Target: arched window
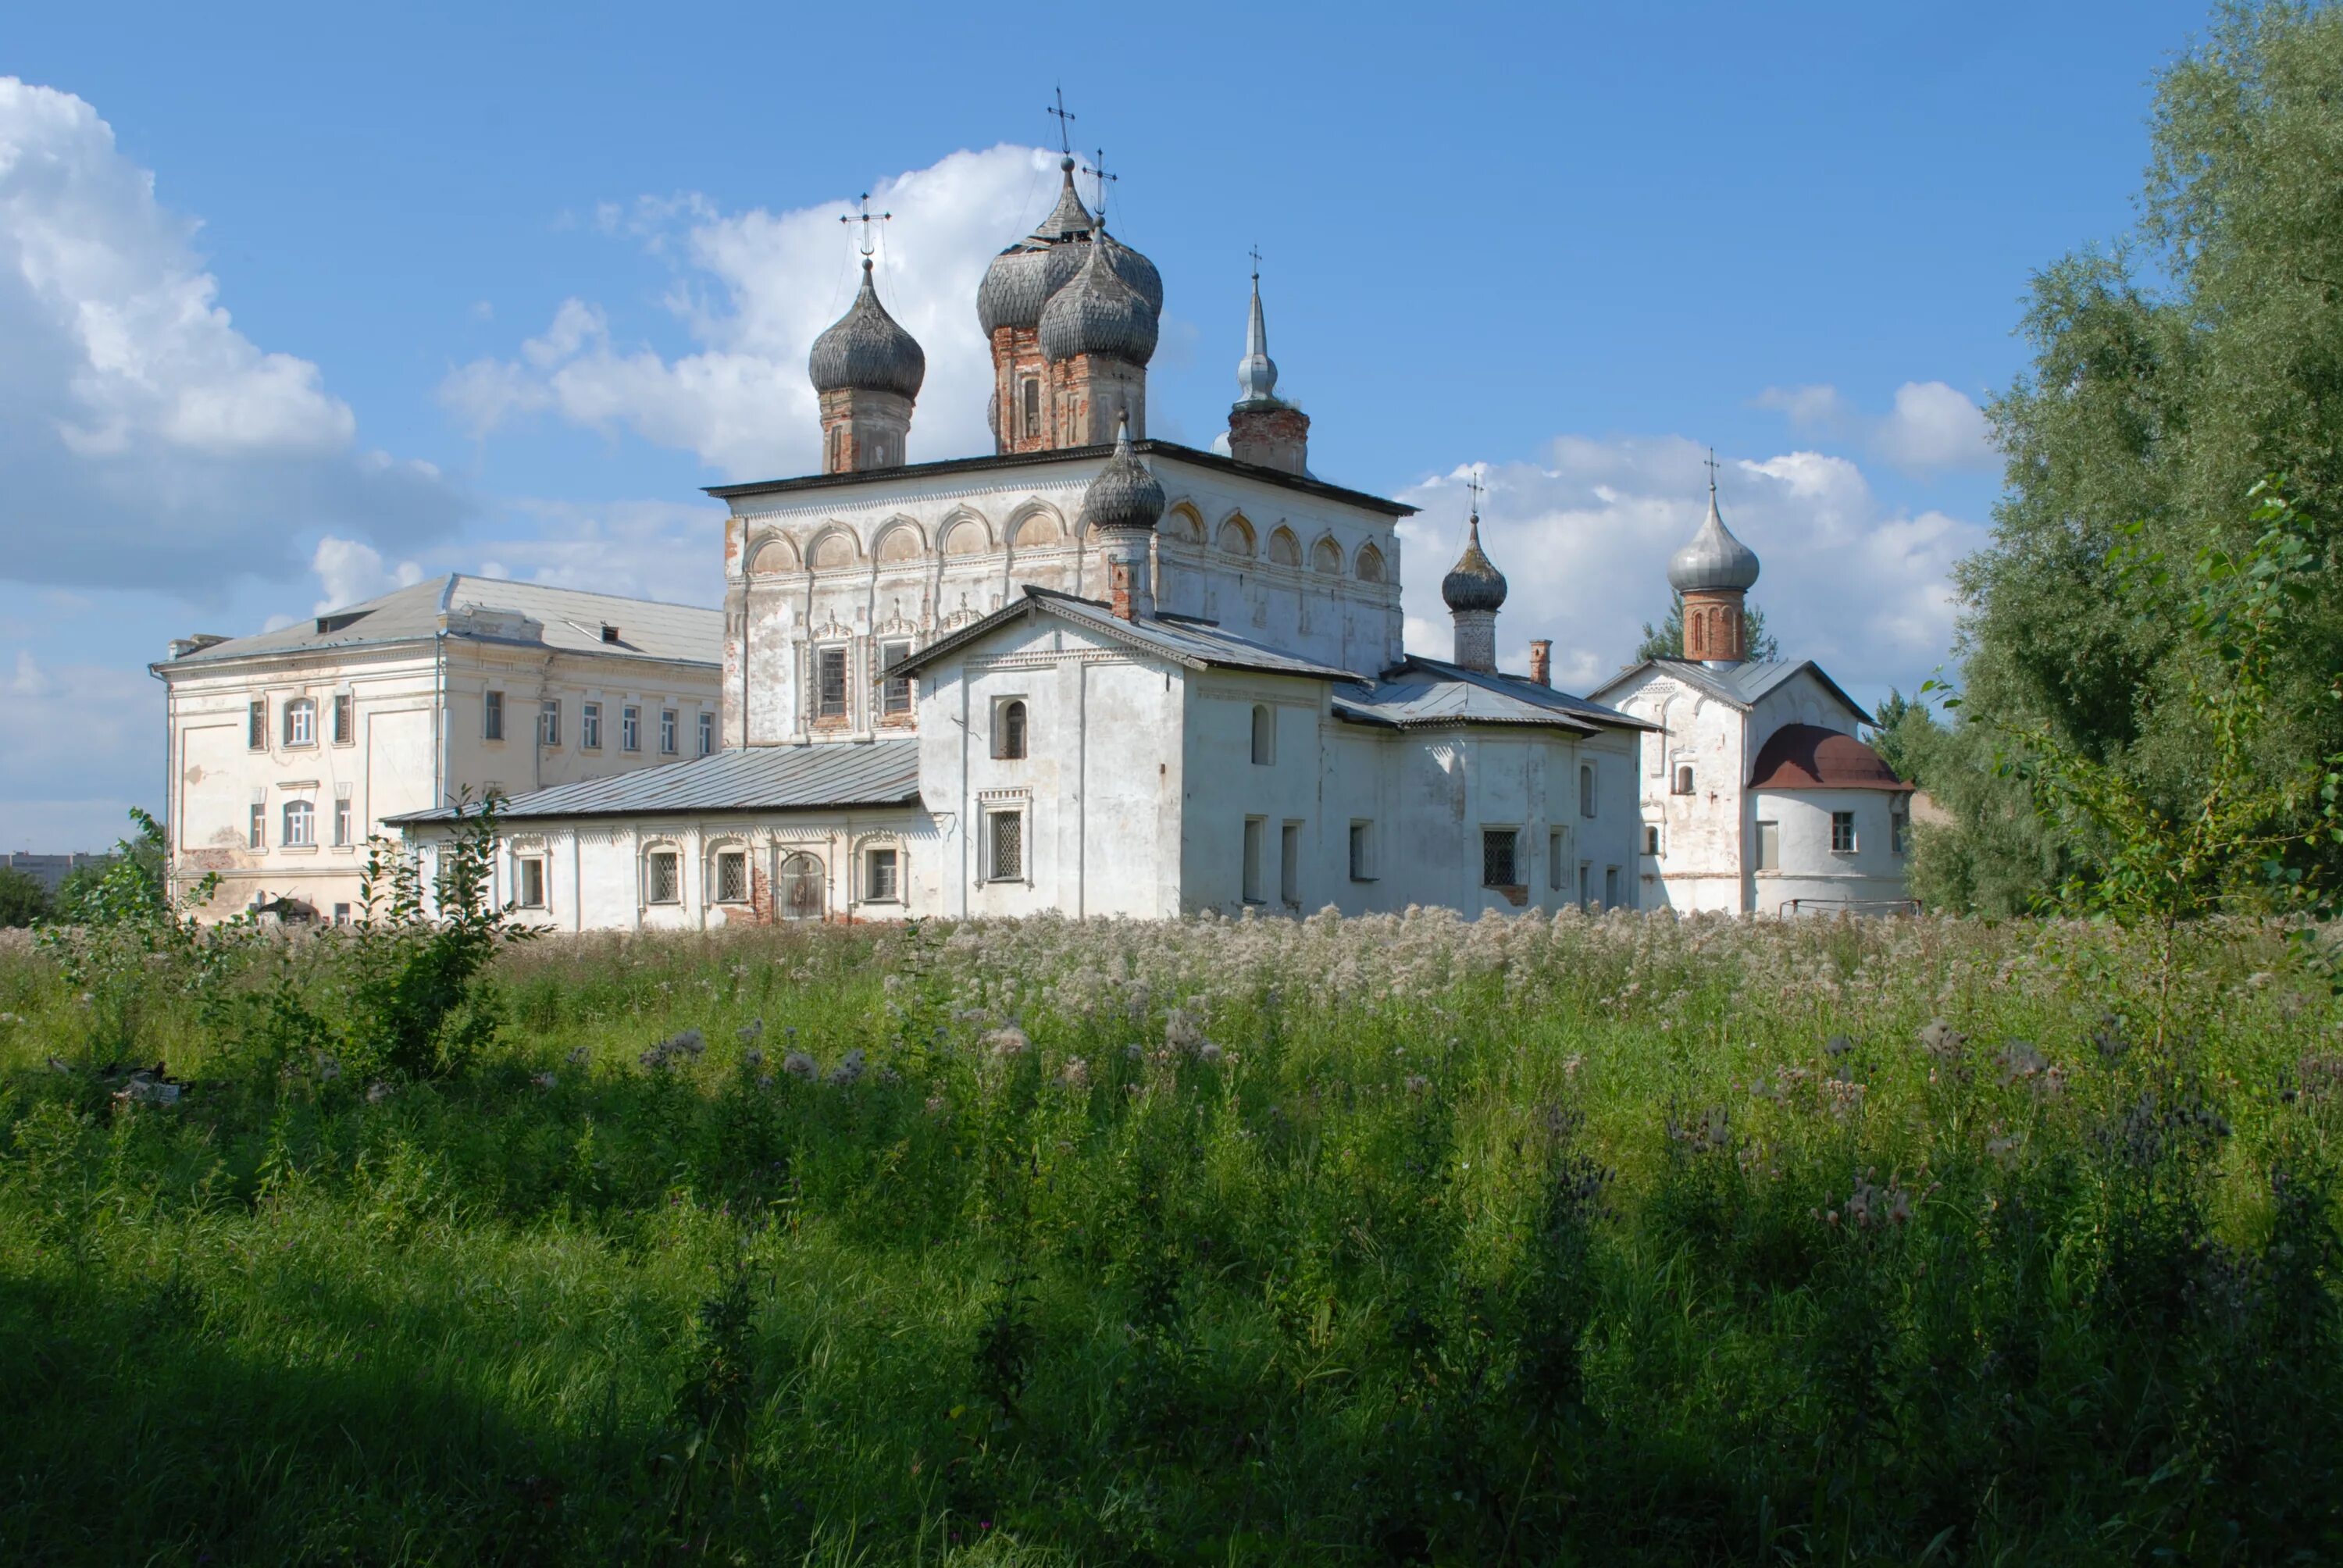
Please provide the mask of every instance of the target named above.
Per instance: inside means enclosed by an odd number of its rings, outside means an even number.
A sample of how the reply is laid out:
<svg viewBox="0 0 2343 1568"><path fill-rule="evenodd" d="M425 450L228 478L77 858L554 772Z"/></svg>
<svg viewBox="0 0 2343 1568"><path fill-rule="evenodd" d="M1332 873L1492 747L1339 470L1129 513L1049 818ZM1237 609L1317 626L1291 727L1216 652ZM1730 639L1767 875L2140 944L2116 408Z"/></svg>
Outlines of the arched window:
<svg viewBox="0 0 2343 1568"><path fill-rule="evenodd" d="M792 852L782 857L777 879L780 919L795 920L820 920L825 917L826 890L822 862L814 856L804 852Z"/></svg>
<svg viewBox="0 0 2343 1568"><path fill-rule="evenodd" d="M308 800L296 799L286 804L283 809L283 825L282 844L287 847L304 847L315 844L315 816L313 805Z"/></svg>
<svg viewBox="0 0 2343 1568"><path fill-rule="evenodd" d="M1679 763L1674 769L1674 793L1680 795L1691 795L1694 793L1694 770L1693 765L1688 763Z"/></svg>
<svg viewBox="0 0 2343 1568"><path fill-rule="evenodd" d="M1023 416L1023 436L1028 438L1038 437L1041 433L1041 387L1039 379L1028 377L1022 383Z"/></svg>
<svg viewBox="0 0 2343 1568"><path fill-rule="evenodd" d="M1274 763L1275 729L1272 709L1266 704L1255 704L1252 710L1251 742L1251 760L1255 765L1271 765Z"/></svg>
<svg viewBox="0 0 2343 1568"><path fill-rule="evenodd" d="M1023 759L1028 755L1028 716L1025 701L1013 699L1001 704L998 713L994 731L994 757L1001 759Z"/></svg>
<svg viewBox="0 0 2343 1568"><path fill-rule="evenodd" d="M288 747L307 747L315 745L317 740L317 705L313 699L302 698L288 701L283 709L284 744Z"/></svg>
<svg viewBox="0 0 2343 1568"><path fill-rule="evenodd" d="M1356 575L1361 581L1380 582L1384 581L1384 563L1383 555L1372 543L1362 546L1357 554Z"/></svg>
<svg viewBox="0 0 2343 1568"><path fill-rule="evenodd" d="M1580 815L1584 818L1594 818L1596 814L1595 769L1592 763L1581 765L1579 775Z"/></svg>

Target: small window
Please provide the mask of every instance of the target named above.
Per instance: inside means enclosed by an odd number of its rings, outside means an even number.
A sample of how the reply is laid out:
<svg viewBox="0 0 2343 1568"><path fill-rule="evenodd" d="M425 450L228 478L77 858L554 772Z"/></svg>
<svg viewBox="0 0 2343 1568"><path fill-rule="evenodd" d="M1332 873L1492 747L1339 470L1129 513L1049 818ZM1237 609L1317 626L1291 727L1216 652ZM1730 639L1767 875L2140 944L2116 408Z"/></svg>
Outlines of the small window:
<svg viewBox="0 0 2343 1568"><path fill-rule="evenodd" d="M1838 853L1854 853L1857 847L1855 812L1849 811L1832 811L1832 850Z"/></svg>
<svg viewBox="0 0 2343 1568"><path fill-rule="evenodd" d="M538 857L525 857L517 861L517 902L521 908L542 909L546 907L545 860Z"/></svg>
<svg viewBox="0 0 2343 1568"><path fill-rule="evenodd" d="M1756 839L1756 870L1763 872L1777 871L1780 868L1779 822L1761 820L1755 823Z"/></svg>
<svg viewBox="0 0 2343 1568"><path fill-rule="evenodd" d="M597 702L586 702L581 705L580 726L580 742L582 749L598 749L601 747L601 705Z"/></svg>
<svg viewBox="0 0 2343 1568"><path fill-rule="evenodd" d="M334 844L337 847L349 847L352 842L353 820L353 804L349 796L337 796L335 803L334 822Z"/></svg>
<svg viewBox="0 0 2343 1568"><path fill-rule="evenodd" d="M1565 890L1565 858L1566 838L1564 829L1551 829L1548 835L1547 874L1549 890L1560 892Z"/></svg>
<svg viewBox="0 0 2343 1568"><path fill-rule="evenodd" d="M1899 856L1906 854L1909 849L1911 819L1908 797L1898 797L1891 803L1890 813L1891 840L1891 852Z"/></svg>
<svg viewBox="0 0 2343 1568"><path fill-rule="evenodd" d="M899 900L899 851L892 848L874 848L866 851L865 897L867 901L893 902Z"/></svg>
<svg viewBox="0 0 2343 1568"><path fill-rule="evenodd" d="M649 902L654 904L671 904L680 902L679 854L672 850L654 850L647 858Z"/></svg>
<svg viewBox="0 0 2343 1568"><path fill-rule="evenodd" d="M332 699L332 741L337 745L353 744L355 738L354 709L354 696L348 693L335 694Z"/></svg>
<svg viewBox="0 0 2343 1568"><path fill-rule="evenodd" d="M910 715L912 709L911 682L909 677L889 677L884 679L881 704L882 716L889 718L902 718ZM909 641L882 642L880 652L882 670L895 662L909 656L911 647Z"/></svg>
<svg viewBox="0 0 2343 1568"><path fill-rule="evenodd" d="M628 705L622 707L620 747L624 752L637 752L640 750L640 710L639 707Z"/></svg>
<svg viewBox="0 0 2343 1568"><path fill-rule="evenodd" d="M267 703L265 699L251 701L248 708L247 743L249 750L265 751L268 746Z"/></svg>
<svg viewBox="0 0 2343 1568"><path fill-rule="evenodd" d="M663 709L660 715L660 751L662 755L673 756L679 754L679 720L678 709Z"/></svg>
<svg viewBox="0 0 2343 1568"><path fill-rule="evenodd" d="M1262 903L1262 865L1265 823L1262 818L1247 818L1243 823L1242 844L1242 895L1247 904Z"/></svg>
<svg viewBox="0 0 2343 1568"><path fill-rule="evenodd" d="M309 801L297 799L287 803L283 809L283 844L287 847L308 847L314 845L314 808Z"/></svg>
<svg viewBox="0 0 2343 1568"><path fill-rule="evenodd" d="M1615 866L1607 866L1604 870L1604 906L1606 910L1618 908L1620 904L1620 869Z"/></svg>
<svg viewBox="0 0 2343 1568"><path fill-rule="evenodd" d="M1483 886L1493 888L1507 888L1520 885L1517 862L1518 831L1511 829L1485 829L1483 832Z"/></svg>
<svg viewBox="0 0 2343 1568"><path fill-rule="evenodd" d="M488 740L501 741L505 739L504 718L504 695L501 691L490 690L484 693L483 723L483 738Z"/></svg>
<svg viewBox="0 0 2343 1568"><path fill-rule="evenodd" d="M813 855L795 851L783 857L779 870L779 908L782 919L795 920L820 920L825 916L826 887L822 862Z"/></svg>
<svg viewBox="0 0 2343 1568"><path fill-rule="evenodd" d="M1577 901L1582 910L1592 910L1593 867L1591 862L1581 862L1578 868L1578 886Z"/></svg>
<svg viewBox="0 0 2343 1568"><path fill-rule="evenodd" d="M1680 763L1674 768L1673 793L1688 797L1694 793L1694 770L1693 765L1688 763Z"/></svg>
<svg viewBox="0 0 2343 1568"><path fill-rule="evenodd" d="M1579 808L1581 818L1591 819L1596 815L1596 789L1594 766L1591 763L1581 764L1579 774Z"/></svg>
<svg viewBox="0 0 2343 1568"><path fill-rule="evenodd" d="M1300 883L1301 823L1287 822L1282 825L1281 836L1280 886L1281 902L1290 908L1299 909L1302 896Z"/></svg>
<svg viewBox="0 0 2343 1568"><path fill-rule="evenodd" d="M265 848L265 831L266 811L265 804L256 801L249 807L248 829L248 849L258 849Z"/></svg>
<svg viewBox="0 0 2343 1568"><path fill-rule="evenodd" d="M347 926L352 923L352 906L347 902L336 902L333 907L333 924L337 926Z"/></svg>
<svg viewBox="0 0 2343 1568"><path fill-rule="evenodd" d="M843 721L848 718L847 651L844 647L827 647L817 651L817 720Z"/></svg>
<svg viewBox="0 0 2343 1568"><path fill-rule="evenodd" d="M1647 824L1644 830L1644 854L1655 857L1661 855L1662 831L1659 826Z"/></svg>
<svg viewBox="0 0 2343 1568"><path fill-rule="evenodd" d="M548 699L540 703L538 739L541 745L549 748L558 747L561 743L561 705L558 699Z"/></svg>
<svg viewBox="0 0 2343 1568"><path fill-rule="evenodd" d="M697 716L697 755L703 757L712 754L715 748L714 738L714 714L704 711Z"/></svg>
<svg viewBox="0 0 2343 1568"><path fill-rule="evenodd" d="M1274 763L1275 739L1275 723L1272 710L1267 704L1255 704L1252 709L1251 759L1254 765L1267 766Z"/></svg>
<svg viewBox="0 0 2343 1568"><path fill-rule="evenodd" d="M1001 759L1022 759L1028 756L1028 714L1025 701L1013 699L1001 704L998 709L994 731L994 758Z"/></svg>
<svg viewBox="0 0 2343 1568"><path fill-rule="evenodd" d="M1023 423L1023 435L1029 438L1037 437L1041 434L1041 385L1038 378L1024 378L1021 384Z"/></svg>
<svg viewBox="0 0 2343 1568"><path fill-rule="evenodd" d="M1372 821L1355 820L1350 824L1349 839L1349 876L1353 882L1373 880Z"/></svg>
<svg viewBox="0 0 2343 1568"><path fill-rule="evenodd" d="M716 900L720 903L746 903L750 896L747 851L734 849L719 851L715 858Z"/></svg>
<svg viewBox="0 0 2343 1568"><path fill-rule="evenodd" d="M284 710L285 744L288 747L311 747L317 743L317 706L313 699L296 699L287 704Z"/></svg>
<svg viewBox="0 0 2343 1568"><path fill-rule="evenodd" d="M1023 815L1018 811L997 811L989 814L990 853L989 879L1002 881L1020 880L1025 876L1022 839Z"/></svg>

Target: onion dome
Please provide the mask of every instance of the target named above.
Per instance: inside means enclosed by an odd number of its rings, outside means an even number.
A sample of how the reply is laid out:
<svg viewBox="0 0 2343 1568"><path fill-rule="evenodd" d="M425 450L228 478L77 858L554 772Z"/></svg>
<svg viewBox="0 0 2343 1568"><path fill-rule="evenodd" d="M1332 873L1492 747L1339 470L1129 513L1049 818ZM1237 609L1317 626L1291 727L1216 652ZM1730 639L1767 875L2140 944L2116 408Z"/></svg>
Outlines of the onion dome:
<svg viewBox="0 0 2343 1568"><path fill-rule="evenodd" d="M915 399L924 381L925 357L918 342L893 319L877 297L872 280L872 262L865 257L861 287L847 314L816 338L808 359L810 377L816 391L851 390L887 392Z"/></svg>
<svg viewBox="0 0 2343 1568"><path fill-rule="evenodd" d="M1002 250L990 265L978 292L979 321L988 337L1000 327L1030 328L1036 327L1047 300L1071 280L1081 265L1097 223L1075 192L1071 156L1061 161L1062 186L1058 204L1032 234Z"/></svg>
<svg viewBox="0 0 2343 1568"><path fill-rule="evenodd" d="M1096 355L1143 367L1151 358L1159 338L1157 309L1117 271L1114 257L1136 254L1110 242L1091 245L1073 279L1051 297L1041 313L1039 336L1044 357L1053 364L1085 355Z"/></svg>
<svg viewBox="0 0 2343 1568"><path fill-rule="evenodd" d="M1776 730L1763 743L1752 766L1750 788L1778 789L1864 789L1902 792L1913 790L1871 747L1852 735L1814 725L1792 724Z"/></svg>
<svg viewBox="0 0 2343 1568"><path fill-rule="evenodd" d="M1237 369L1242 405L1265 405L1276 402L1274 392L1278 371L1267 352L1265 322L1258 285L1258 271L1254 272L1245 352Z"/></svg>
<svg viewBox="0 0 2343 1568"><path fill-rule="evenodd" d="M1457 563L1443 578L1442 588L1443 598L1451 612L1487 611L1493 613L1502 608L1509 591L1506 580L1483 553L1479 538L1477 508L1470 518L1467 544Z"/></svg>
<svg viewBox="0 0 2343 1568"><path fill-rule="evenodd" d="M1759 578L1760 565L1757 555L1731 533L1722 522L1712 476L1707 517L1694 538L1672 556L1667 571L1668 581L1676 593L1749 589Z"/></svg>
<svg viewBox="0 0 2343 1568"><path fill-rule="evenodd" d="M1086 490L1080 512L1080 521L1084 527L1102 530L1152 530L1165 509L1166 497L1162 486L1131 449L1127 414L1119 417L1113 455Z"/></svg>
<svg viewBox="0 0 2343 1568"><path fill-rule="evenodd" d="M1160 315L1163 300L1163 289L1160 272L1150 259L1117 240L1104 228L1102 219L1094 242L1104 248L1108 263L1119 276L1144 299L1151 310Z"/></svg>

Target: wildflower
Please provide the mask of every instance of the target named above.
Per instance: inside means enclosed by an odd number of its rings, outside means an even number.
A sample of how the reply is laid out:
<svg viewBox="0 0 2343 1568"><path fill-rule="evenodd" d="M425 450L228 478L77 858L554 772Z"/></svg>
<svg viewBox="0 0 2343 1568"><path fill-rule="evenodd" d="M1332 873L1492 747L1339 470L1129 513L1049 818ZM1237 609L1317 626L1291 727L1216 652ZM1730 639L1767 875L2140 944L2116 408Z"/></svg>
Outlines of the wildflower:
<svg viewBox="0 0 2343 1568"><path fill-rule="evenodd" d="M1956 1030L1942 1018L1933 1020L1920 1030L1918 1040L1924 1050L1941 1060L1950 1060L1959 1055L1966 1042L1966 1037Z"/></svg>
<svg viewBox="0 0 2343 1568"><path fill-rule="evenodd" d="M549 1091L557 1087L557 1077L555 1072L548 1070L532 1074L531 1082L541 1091Z"/></svg>
<svg viewBox="0 0 2343 1568"><path fill-rule="evenodd" d="M757 1088L760 1090L770 1090L776 1081L775 1075L768 1072L759 1074L755 1081Z"/></svg>
<svg viewBox="0 0 2343 1568"><path fill-rule="evenodd" d="M1081 1057L1073 1057L1067 1060L1061 1072L1062 1081L1068 1089L1075 1091L1086 1090L1090 1083L1090 1072L1086 1062Z"/></svg>
<svg viewBox="0 0 2343 1568"><path fill-rule="evenodd" d="M1031 1050L1031 1039L1021 1027L1011 1024L990 1031L983 1038L982 1042L994 1059L1005 1060L1023 1056Z"/></svg>
<svg viewBox="0 0 2343 1568"><path fill-rule="evenodd" d="M1428 1092L1431 1086L1429 1079L1423 1075L1409 1075L1404 1081L1404 1088L1411 1095L1421 1096Z"/></svg>
<svg viewBox="0 0 2343 1568"><path fill-rule="evenodd" d="M1830 1037L1825 1043L1825 1050L1827 1056L1834 1060L1845 1057L1855 1050L1855 1042L1846 1035L1839 1034Z"/></svg>
<svg viewBox="0 0 2343 1568"><path fill-rule="evenodd" d="M744 1044L752 1043L760 1037L764 1027L763 1020L759 1016L737 1030L738 1039Z"/></svg>
<svg viewBox="0 0 2343 1568"><path fill-rule="evenodd" d="M392 1086L387 1081L377 1081L369 1084L365 1094L366 1101L370 1104L380 1104L386 1102L393 1093Z"/></svg>
<svg viewBox="0 0 2343 1568"><path fill-rule="evenodd" d="M572 1050L566 1058L567 1064L574 1068L581 1069L587 1066L590 1060L590 1054L586 1047L580 1046Z"/></svg>
<svg viewBox="0 0 2343 1568"><path fill-rule="evenodd" d="M2011 1038L1995 1058L2000 1070L2000 1083L2006 1085L2021 1078L2032 1079L2049 1066L2046 1058L2029 1042Z"/></svg>
<svg viewBox="0 0 2343 1568"><path fill-rule="evenodd" d="M791 1050L785 1057L782 1065L784 1070L791 1076L804 1081L815 1081L820 1076L819 1067L812 1058L800 1051Z"/></svg>
<svg viewBox="0 0 2343 1568"><path fill-rule="evenodd" d="M949 1103L941 1094L929 1096L924 1102L924 1109L929 1115L940 1117L947 1112Z"/></svg>
<svg viewBox="0 0 2343 1568"><path fill-rule="evenodd" d="M1573 1078L1583 1064L1583 1055L1574 1054L1565 1060L1562 1065L1566 1078Z"/></svg>
<svg viewBox="0 0 2343 1568"><path fill-rule="evenodd" d="M842 1087L853 1085L864 1075L866 1059L864 1050L860 1048L850 1049L829 1076L829 1081L833 1085Z"/></svg>
<svg viewBox="0 0 2343 1568"><path fill-rule="evenodd" d="M1140 1061L1144 1056L1144 1049L1141 1044L1134 1042L1126 1046L1124 1053L1128 1060Z"/></svg>
<svg viewBox="0 0 2343 1568"><path fill-rule="evenodd" d="M315 1058L315 1071L320 1081L329 1081L338 1078L340 1074L340 1066L335 1058L326 1052L317 1052Z"/></svg>
<svg viewBox="0 0 2343 1568"><path fill-rule="evenodd" d="M671 1037L664 1045L671 1053L697 1058L705 1051L705 1040L701 1031L696 1029L687 1029Z"/></svg>
<svg viewBox="0 0 2343 1568"><path fill-rule="evenodd" d="M1222 1060L1224 1053L1222 1047L1207 1039L1197 1048L1196 1054L1199 1060L1207 1065L1216 1065Z"/></svg>
<svg viewBox="0 0 2343 1568"><path fill-rule="evenodd" d="M743 1066L751 1070L761 1068L765 1060L764 1054L759 1048L752 1046L743 1051L741 1059Z"/></svg>

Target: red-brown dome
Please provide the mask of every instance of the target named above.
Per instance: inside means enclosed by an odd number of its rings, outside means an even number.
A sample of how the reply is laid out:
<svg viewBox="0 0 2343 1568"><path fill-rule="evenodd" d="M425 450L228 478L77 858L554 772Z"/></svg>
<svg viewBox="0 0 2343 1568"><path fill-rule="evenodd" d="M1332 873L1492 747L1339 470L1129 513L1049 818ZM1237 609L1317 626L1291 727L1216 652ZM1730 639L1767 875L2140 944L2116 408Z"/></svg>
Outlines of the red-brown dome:
<svg viewBox="0 0 2343 1568"><path fill-rule="evenodd" d="M1775 731L1762 746L1752 769L1751 789L1859 789L1907 791L1915 787L1898 778L1873 749L1851 735L1811 725L1793 724Z"/></svg>

